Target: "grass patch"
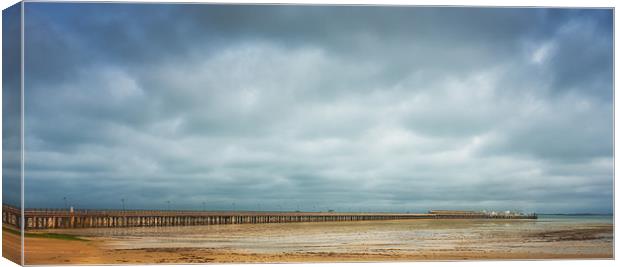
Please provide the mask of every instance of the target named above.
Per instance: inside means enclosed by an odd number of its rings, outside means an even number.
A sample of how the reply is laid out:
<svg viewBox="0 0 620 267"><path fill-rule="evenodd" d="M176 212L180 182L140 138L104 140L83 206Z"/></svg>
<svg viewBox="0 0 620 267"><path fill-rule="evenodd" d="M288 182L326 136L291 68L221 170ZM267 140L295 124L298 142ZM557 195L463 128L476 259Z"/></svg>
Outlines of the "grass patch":
<svg viewBox="0 0 620 267"><path fill-rule="evenodd" d="M27 237L31 237L48 238L65 240L76 241L89 241L87 240L79 237L75 235L66 234L50 233L26 233L25 236Z"/></svg>
<svg viewBox="0 0 620 267"><path fill-rule="evenodd" d="M75 235L66 234L50 233L25 233L25 237L44 238L56 239L74 241L89 241L87 240L79 237ZM14 234L19 235L21 234L20 231L4 227L3 226L3 231Z"/></svg>
<svg viewBox="0 0 620 267"><path fill-rule="evenodd" d="M17 235L21 235L21 232L17 230L5 227L2 227L4 233L5 232L6 232Z"/></svg>

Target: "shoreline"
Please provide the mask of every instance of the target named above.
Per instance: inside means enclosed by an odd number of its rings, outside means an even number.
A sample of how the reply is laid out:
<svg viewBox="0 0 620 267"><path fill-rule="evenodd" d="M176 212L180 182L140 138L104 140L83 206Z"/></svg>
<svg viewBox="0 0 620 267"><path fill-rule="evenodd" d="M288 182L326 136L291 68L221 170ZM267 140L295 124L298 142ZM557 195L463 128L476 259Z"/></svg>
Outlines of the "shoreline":
<svg viewBox="0 0 620 267"><path fill-rule="evenodd" d="M490 261L497 260L545 260L556 259L575 260L598 259L611 259L613 255L604 253L582 254L562 254L521 252L497 252L461 250L457 251L427 251L416 254L408 253L342 253L326 252L274 253L245 253L237 251L199 248L176 248L144 249L105 249L105 241L90 241L86 244L77 244L73 241L54 240L41 238L26 238L26 264L154 264L177 263L302 263L325 262L393 262L416 261L451 261L474 260ZM50 251L49 247L56 248Z"/></svg>
<svg viewBox="0 0 620 267"><path fill-rule="evenodd" d="M542 231L524 231L519 227L528 226L527 222L514 223L510 228L488 228L491 224L487 224L482 232L476 226L476 222L450 220L443 222L432 221L427 224L416 224L413 232L440 231L438 235L425 241L418 241L422 246L401 245L398 240L391 243L382 242L372 236L362 238L360 242L345 244L340 235L334 237L338 242L332 244L329 236L339 233L367 234L368 229L387 231L397 227L410 227L410 221L339 223L276 224L223 226L208 228L196 228L160 229L146 228L126 229L136 235L126 237L120 233L106 237L95 231L78 234L69 231L60 236L46 231L28 231L25 243L25 264L147 264L180 263L302 263L325 262L384 262L429 261L497 260L593 259L613 259L613 253L613 224L592 224L546 229ZM185 231L206 231L199 234L216 237L195 243L194 239L184 240L189 237ZM272 250L261 251L261 246L268 247L288 237L307 234L294 242L284 242ZM20 239L16 235L3 229L3 242ZM484 233L482 242L475 237L463 238L462 233ZM304 243L308 236L327 243ZM159 238L172 238L174 242L161 242ZM503 227L503 222L496 227ZM267 242L262 237L269 237ZM247 244L248 239L254 242ZM446 237L444 233L451 233Z"/></svg>

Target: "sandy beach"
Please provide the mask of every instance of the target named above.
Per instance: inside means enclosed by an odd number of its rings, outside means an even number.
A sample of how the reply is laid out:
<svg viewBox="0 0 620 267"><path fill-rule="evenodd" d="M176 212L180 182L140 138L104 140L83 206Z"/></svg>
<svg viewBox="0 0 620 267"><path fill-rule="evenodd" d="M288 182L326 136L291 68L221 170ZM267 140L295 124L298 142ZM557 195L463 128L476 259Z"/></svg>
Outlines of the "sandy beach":
<svg viewBox="0 0 620 267"><path fill-rule="evenodd" d="M608 259L613 257L613 224L597 222L574 223L528 220L404 220L400 221L380 221L309 223L223 225L187 227L121 228L113 229L58 229L45 232L79 236L80 241L36 236L44 232L31 231L25 242L25 260L27 264L170 263L267 263L290 262L371 262L382 261L526 259ZM5 240L11 239L10 234L5 231Z"/></svg>
<svg viewBox="0 0 620 267"><path fill-rule="evenodd" d="M14 262L18 263L21 261L21 257L20 250L21 244L19 236L16 232L9 232L3 228L2 243L2 256Z"/></svg>

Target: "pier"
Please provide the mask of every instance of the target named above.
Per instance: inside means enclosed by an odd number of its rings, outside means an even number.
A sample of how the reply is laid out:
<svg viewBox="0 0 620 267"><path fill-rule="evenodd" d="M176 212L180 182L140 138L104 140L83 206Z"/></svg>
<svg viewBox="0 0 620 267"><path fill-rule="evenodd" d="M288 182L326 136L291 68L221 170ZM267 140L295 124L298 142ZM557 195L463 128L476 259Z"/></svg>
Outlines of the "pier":
<svg viewBox="0 0 620 267"><path fill-rule="evenodd" d="M416 214L410 213L348 212L314 212L270 211L202 211L180 210L91 210L55 209L25 209L24 214L24 229L82 228L138 227L192 226L197 225L238 224L313 222L357 221L378 220L427 219L537 219L536 214L493 214L469 211L436 211L432 210L427 213L420 213ZM12 206L3 205L2 212L2 222L20 228L21 210Z"/></svg>

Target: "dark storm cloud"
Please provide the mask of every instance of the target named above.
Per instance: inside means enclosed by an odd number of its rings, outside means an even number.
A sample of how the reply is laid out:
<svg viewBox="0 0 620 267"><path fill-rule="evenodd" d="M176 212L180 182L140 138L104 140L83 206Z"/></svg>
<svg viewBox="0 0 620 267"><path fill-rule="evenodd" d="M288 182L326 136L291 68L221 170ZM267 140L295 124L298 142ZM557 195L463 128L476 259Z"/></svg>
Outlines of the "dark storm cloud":
<svg viewBox="0 0 620 267"><path fill-rule="evenodd" d="M79 207L116 208L124 197L132 208L165 208L168 200L174 208L201 208L204 200L210 208L277 209L309 209L421 211L431 208L518 209L537 211L610 211L612 186L612 141L611 10L442 8L398 7L82 4L26 4L26 86L27 206L63 206L62 197L67 196Z"/></svg>

